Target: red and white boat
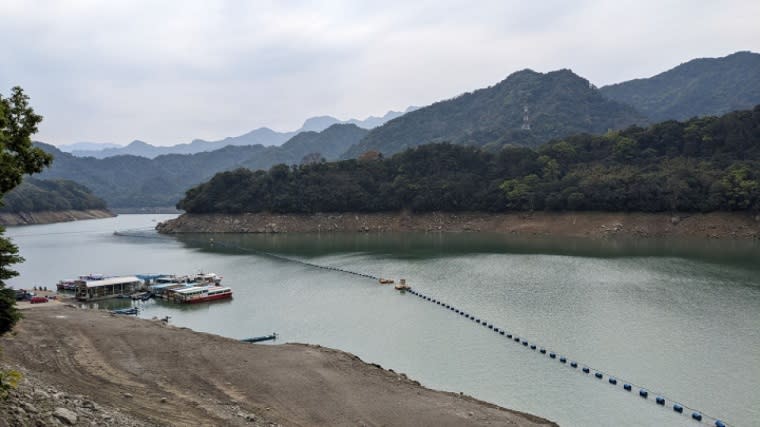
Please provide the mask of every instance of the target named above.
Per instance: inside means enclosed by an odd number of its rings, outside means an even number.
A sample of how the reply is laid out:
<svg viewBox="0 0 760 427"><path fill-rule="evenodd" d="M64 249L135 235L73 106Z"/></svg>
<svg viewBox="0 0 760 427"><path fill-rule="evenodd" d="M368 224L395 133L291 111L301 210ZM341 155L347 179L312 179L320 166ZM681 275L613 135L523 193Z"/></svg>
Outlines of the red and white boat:
<svg viewBox="0 0 760 427"><path fill-rule="evenodd" d="M174 301L178 303L198 303L231 298L232 296L232 292L231 288L222 286L213 286L200 286L174 290L172 296Z"/></svg>

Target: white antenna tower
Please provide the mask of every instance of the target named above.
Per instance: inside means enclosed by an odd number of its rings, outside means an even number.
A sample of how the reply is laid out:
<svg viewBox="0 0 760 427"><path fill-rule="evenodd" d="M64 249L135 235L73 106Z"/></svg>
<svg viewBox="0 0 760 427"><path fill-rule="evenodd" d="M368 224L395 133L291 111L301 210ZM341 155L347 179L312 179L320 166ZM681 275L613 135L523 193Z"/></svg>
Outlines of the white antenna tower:
<svg viewBox="0 0 760 427"><path fill-rule="evenodd" d="M521 128L523 130L531 130L531 128L529 118L529 112L527 104L526 106L525 104L524 109L523 122Z"/></svg>

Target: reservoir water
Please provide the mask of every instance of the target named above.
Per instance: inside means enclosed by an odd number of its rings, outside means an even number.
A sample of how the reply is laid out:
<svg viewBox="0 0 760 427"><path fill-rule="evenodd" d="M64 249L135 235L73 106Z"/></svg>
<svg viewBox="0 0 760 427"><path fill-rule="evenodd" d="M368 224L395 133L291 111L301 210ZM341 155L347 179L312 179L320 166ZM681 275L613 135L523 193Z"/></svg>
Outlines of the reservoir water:
<svg viewBox="0 0 760 427"><path fill-rule="evenodd" d="M235 338L279 333L279 342L303 342L323 345L354 353L366 361L404 373L431 388L464 393L506 407L539 415L565 426L698 426L687 409L682 416L653 402L658 392L734 426L760 426L760 241L675 240L643 240L633 241L530 238L488 234L435 234L209 235L159 236L149 229L172 215L124 215L109 219L9 228L8 232L27 261L15 267L22 275L9 281L13 287L54 286L58 280L89 273L119 274L215 272L224 276L224 284L234 288L234 300L183 307L158 301L143 302L140 317L171 316L172 324ZM404 278L416 289L464 310L580 364L577 370L503 337L452 312L408 294L403 295L372 280L268 256L264 252L383 277ZM580 371L581 366L591 366L650 389L649 399L638 398L637 387L631 393ZM142 229L127 236L113 235L114 230ZM113 300L100 306L132 304L124 300Z"/></svg>

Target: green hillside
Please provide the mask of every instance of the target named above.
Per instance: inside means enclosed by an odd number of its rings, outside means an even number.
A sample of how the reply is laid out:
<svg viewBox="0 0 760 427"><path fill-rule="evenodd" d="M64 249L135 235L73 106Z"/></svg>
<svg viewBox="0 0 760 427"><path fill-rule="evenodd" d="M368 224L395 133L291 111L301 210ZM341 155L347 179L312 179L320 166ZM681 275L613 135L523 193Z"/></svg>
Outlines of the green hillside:
<svg viewBox="0 0 760 427"><path fill-rule="evenodd" d="M28 212L51 211L76 210L105 209L107 204L101 199L92 194L90 190L84 186L68 180L43 180L27 177L19 186L4 196L0 212Z"/></svg>
<svg viewBox="0 0 760 427"><path fill-rule="evenodd" d="M600 89L603 95L613 100L633 106L653 121L660 121L672 119L683 120L693 117L712 115L721 115L732 111L748 109L760 103L760 54L749 52L738 52L722 58L711 58L695 59L650 78L632 80L627 82L606 86Z"/></svg>
<svg viewBox="0 0 760 427"><path fill-rule="evenodd" d="M731 113L722 117L699 118L684 122L668 121L646 128L634 127L597 136L584 134L553 141L537 149L509 146L495 153L467 146L448 144L430 144L410 149L386 159L354 160L306 165L294 169L280 164L265 172L242 169L218 174L209 181L190 190L177 207L193 213L283 212L287 213L396 211L402 209L421 211L589 210L654 212L673 211L760 210L760 105L751 110Z"/></svg>
<svg viewBox="0 0 760 427"><path fill-rule="evenodd" d="M375 150L387 155L412 147L433 142L448 142L478 146L498 146L509 144L536 146L552 139L583 132L602 133L610 129L618 129L634 124L645 124L646 119L631 107L607 99L585 79L581 78L569 70L560 70L544 74L528 70L515 73L494 86L461 95L453 99L442 101L406 114L372 130L360 143L349 150L342 158L355 158L368 150ZM521 130L525 106L528 106L530 131Z"/></svg>

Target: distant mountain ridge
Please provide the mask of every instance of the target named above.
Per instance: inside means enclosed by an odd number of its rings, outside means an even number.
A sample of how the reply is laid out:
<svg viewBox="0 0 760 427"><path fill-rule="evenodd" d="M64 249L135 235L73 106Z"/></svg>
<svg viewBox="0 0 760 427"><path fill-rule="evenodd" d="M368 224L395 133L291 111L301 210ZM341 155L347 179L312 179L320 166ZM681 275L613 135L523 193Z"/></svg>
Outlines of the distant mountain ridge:
<svg viewBox="0 0 760 427"><path fill-rule="evenodd" d="M579 133L598 133L613 129L619 129L635 124L647 124L647 119L630 106L605 98L589 81L566 69L545 73L540 73L526 69L512 74L502 81L493 86L471 92L415 110L374 129L356 146L351 148L343 157L354 158L369 150L375 150L387 155L432 142L446 142L479 146L500 146L506 144L534 146L556 138ZM530 130L522 130L526 106Z"/></svg>
<svg viewBox="0 0 760 427"><path fill-rule="evenodd" d="M320 116L308 118L298 130L290 132L278 132L266 127L259 128L242 135L211 141L196 139L189 143L179 144L171 146L155 146L137 139L126 146L119 146L115 144L103 144L107 147L98 147L98 143L79 143L57 147L62 151L68 152L78 157L94 157L100 159L120 155L133 155L152 159L161 155L174 154L192 154L217 150L229 145L238 146L258 145L267 146L279 146L300 133L305 132L321 132L335 124L352 124L364 129L371 129L415 109L417 107L408 107L404 112L390 111L381 117L371 116L363 120L351 119L344 121L331 116Z"/></svg>
<svg viewBox="0 0 760 427"><path fill-rule="evenodd" d="M58 146L58 149L65 152L79 151L96 150L101 150L111 148L119 148L124 146L112 143L83 142L76 142L78 143L67 144Z"/></svg>
<svg viewBox="0 0 760 427"><path fill-rule="evenodd" d="M600 89L604 96L613 100L631 105L653 121L674 120L684 120L696 116L721 115L732 111L749 109L760 102L760 54L744 51L719 58L702 58L692 60L649 78L643 78L606 86Z"/></svg>
<svg viewBox="0 0 760 427"><path fill-rule="evenodd" d="M35 143L54 156L54 164L37 176L46 179L66 179L73 180L90 188L94 194L106 201L111 208L174 206L187 189L208 179L217 172L239 168L267 169L276 164L298 164L306 155L317 153L327 160L334 160L349 147L366 135L368 131L351 124L335 124L320 132L301 132L280 146L247 145L243 146L228 145L215 151L190 154L166 154L152 159L131 155L120 155L100 159L89 157L78 157L61 151L53 146L42 143Z"/></svg>

